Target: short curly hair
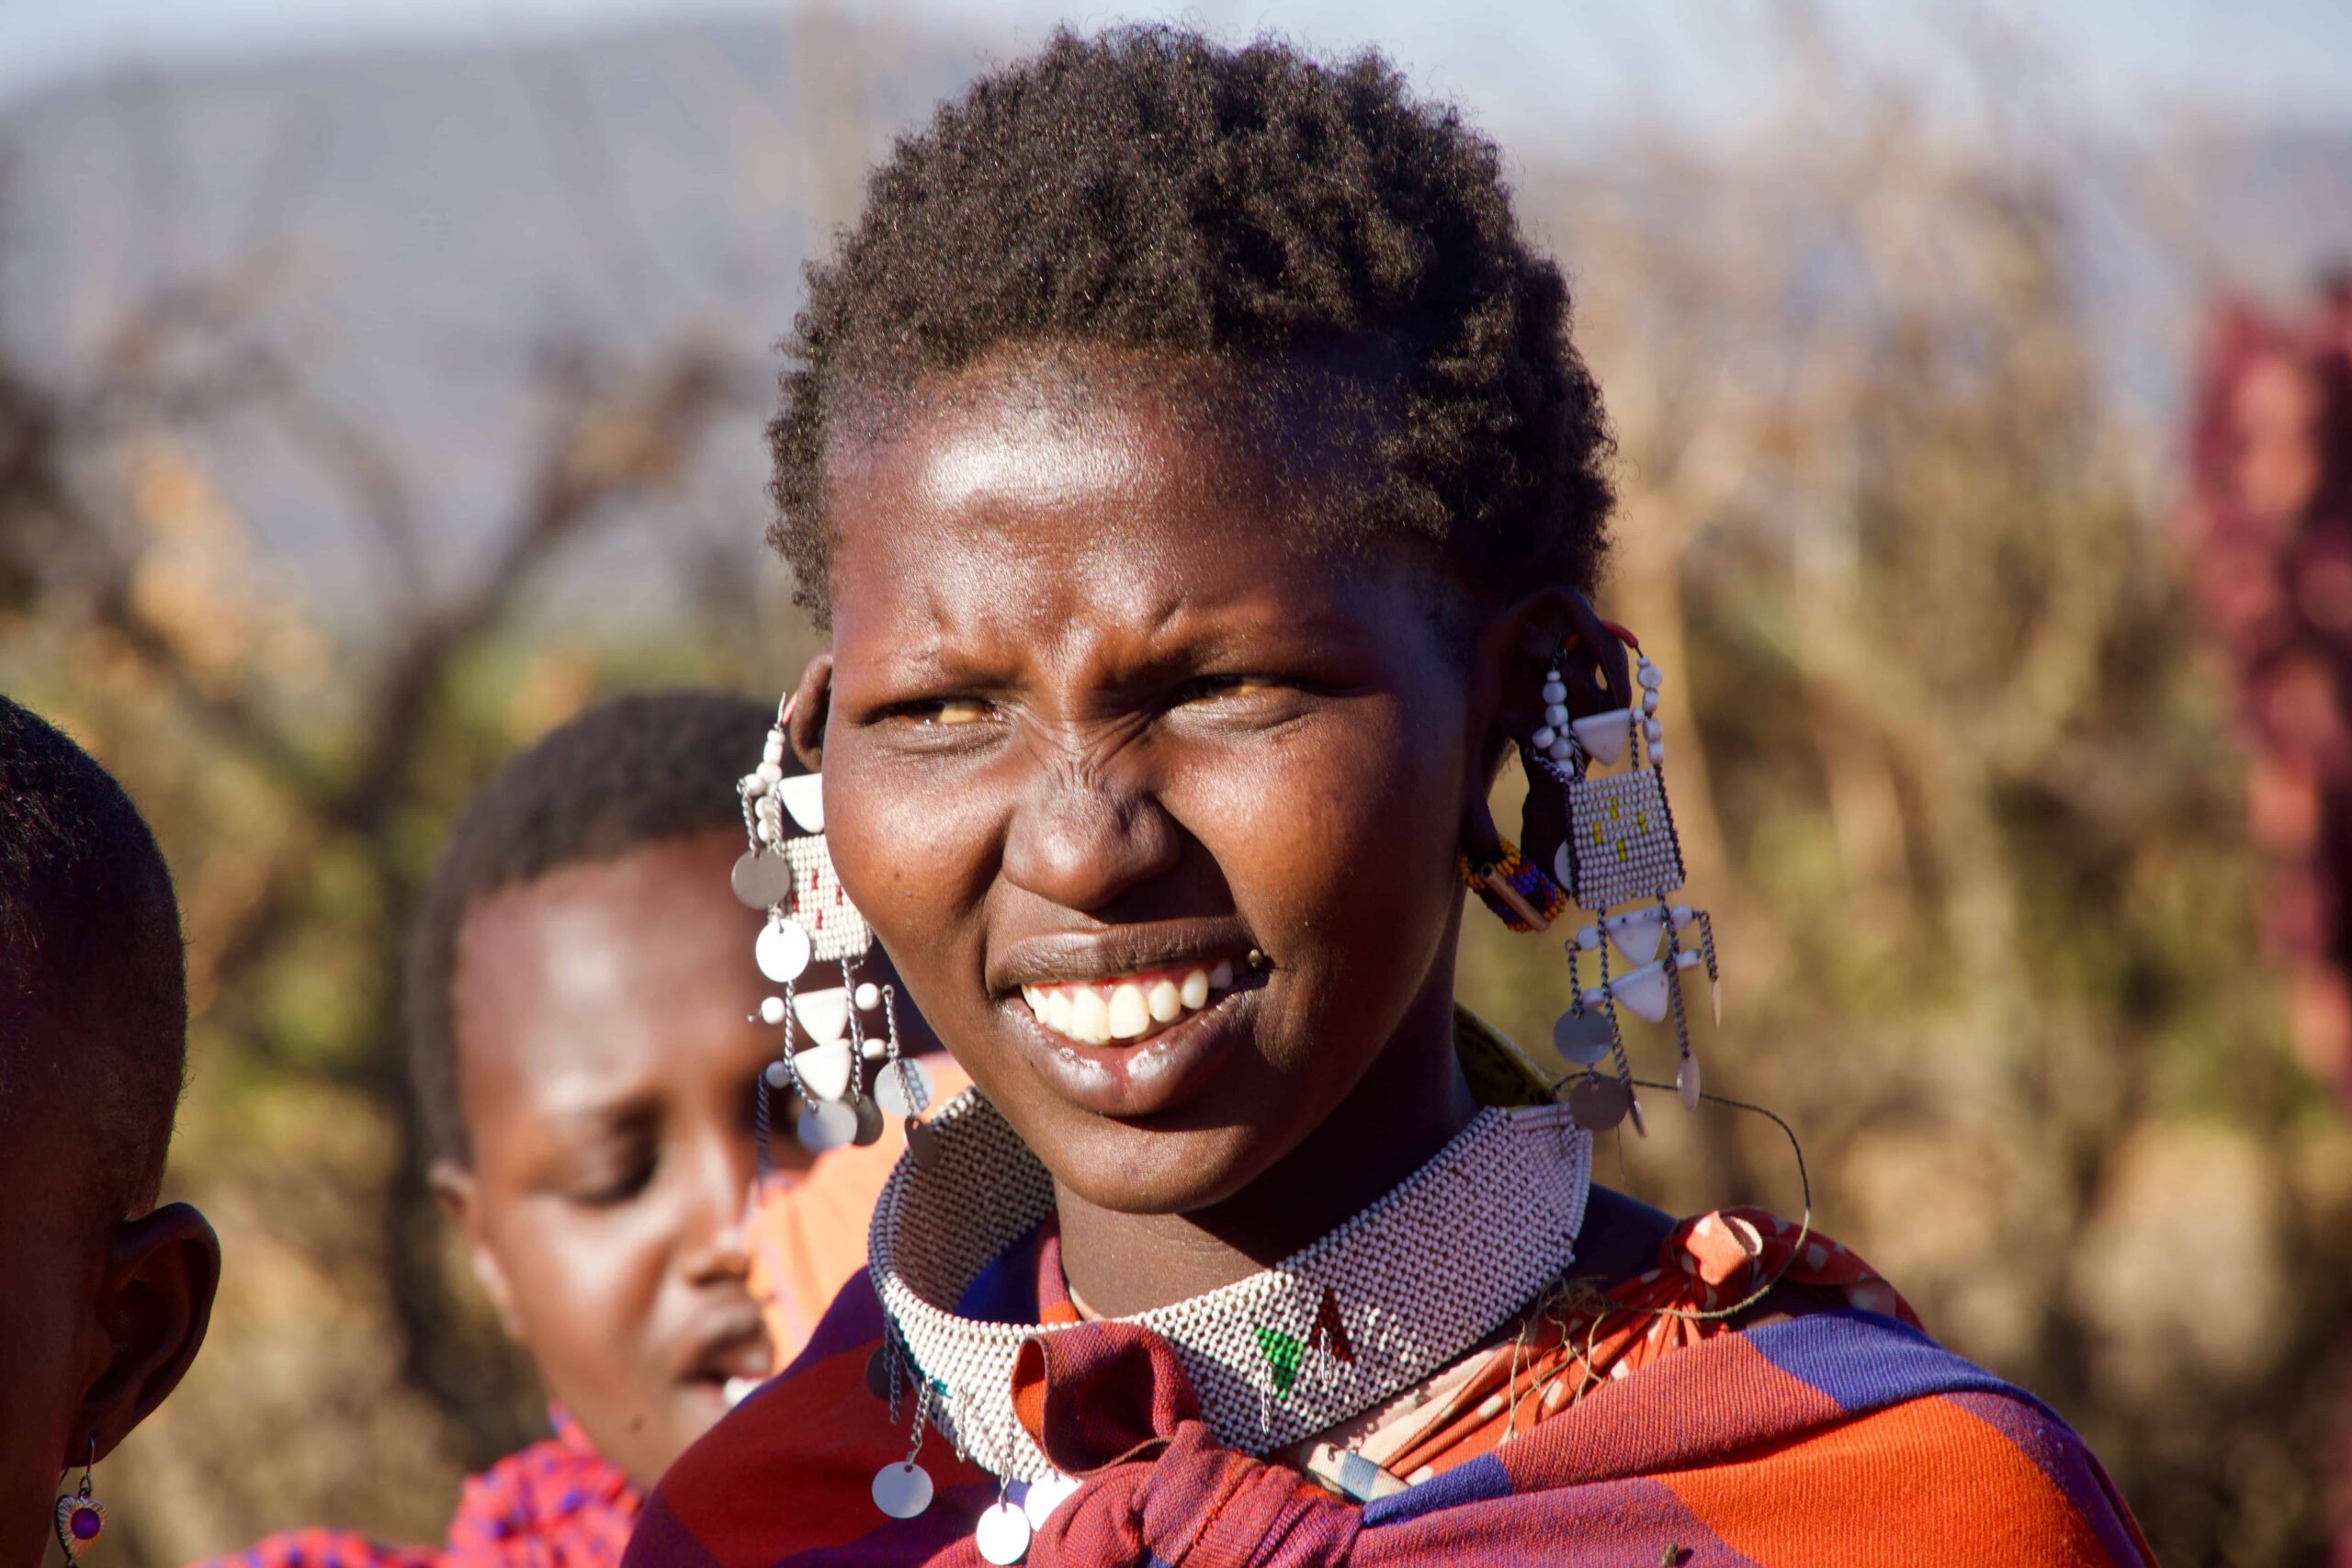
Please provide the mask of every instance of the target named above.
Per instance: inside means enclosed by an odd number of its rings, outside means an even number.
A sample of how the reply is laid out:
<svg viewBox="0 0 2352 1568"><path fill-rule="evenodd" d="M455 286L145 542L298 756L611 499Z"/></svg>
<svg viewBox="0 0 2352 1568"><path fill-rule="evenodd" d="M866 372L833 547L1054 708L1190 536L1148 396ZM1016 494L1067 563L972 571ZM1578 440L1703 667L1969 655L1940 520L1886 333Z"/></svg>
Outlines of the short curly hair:
<svg viewBox="0 0 2352 1568"><path fill-rule="evenodd" d="M1145 25L1084 38L1061 30L1036 57L983 77L920 133L904 137L871 178L863 214L829 262L809 267L808 301L786 344L782 409L770 426L778 514L769 537L796 570L797 601L829 626L832 535L823 491L828 432L851 393L959 371L1007 346L1080 343L1261 367L1333 353L1393 367L1384 400L1396 409L1373 449L1374 471L1340 525L1364 537L1382 531L1431 541L1471 590L1494 594L1550 581L1589 590L1605 554L1611 449L1597 386L1568 336L1570 297L1560 270L1521 235L1497 148L1447 107L1418 98L1376 52L1329 64L1274 40L1230 50L1183 29Z"/></svg>
<svg viewBox="0 0 2352 1568"><path fill-rule="evenodd" d="M90 1196L119 1218L152 1206L161 1182L185 1074L187 1017L184 943L172 877L148 827L118 782L66 735L21 705L0 696L0 1136L12 1116L62 1114L88 1119L90 1148L83 1166L97 1183Z"/></svg>
<svg viewBox="0 0 2352 1568"><path fill-rule="evenodd" d="M460 931L474 906L501 889L533 881L566 865L610 861L650 842L742 826L737 780L760 763L763 739L776 716L774 705L715 691L674 690L622 695L588 709L508 761L464 809L422 905L409 949L405 990L411 1076L430 1156L466 1163L471 1155L459 1104L453 990ZM799 768L787 751L786 771Z"/></svg>

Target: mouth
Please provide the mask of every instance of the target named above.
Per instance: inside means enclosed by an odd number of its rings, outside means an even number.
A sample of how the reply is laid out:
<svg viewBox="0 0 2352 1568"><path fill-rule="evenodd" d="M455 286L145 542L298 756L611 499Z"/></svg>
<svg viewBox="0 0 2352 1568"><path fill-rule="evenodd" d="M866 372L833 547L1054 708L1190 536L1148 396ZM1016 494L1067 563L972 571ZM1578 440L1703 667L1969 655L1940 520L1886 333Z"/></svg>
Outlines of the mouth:
<svg viewBox="0 0 2352 1568"><path fill-rule="evenodd" d="M1101 1115L1128 1120L1162 1114L1210 1093L1233 1052L1248 1048L1272 970L1235 957L1243 942L1171 941L1172 933L1133 932L1109 941L1032 948L1020 954L1018 982L998 1003L1034 1068L1069 1103Z"/></svg>
<svg viewBox="0 0 2352 1568"><path fill-rule="evenodd" d="M730 1408L772 1376L775 1371L775 1356L763 1326L755 1311L748 1316L732 1316L716 1332L705 1337L680 1381L689 1388Z"/></svg>
<svg viewBox="0 0 2352 1568"><path fill-rule="evenodd" d="M1112 976L1023 985L1020 996L1034 1019L1047 1033L1083 1044L1142 1043L1203 1013L1235 988L1236 964L1228 957L1193 964L1182 964Z"/></svg>

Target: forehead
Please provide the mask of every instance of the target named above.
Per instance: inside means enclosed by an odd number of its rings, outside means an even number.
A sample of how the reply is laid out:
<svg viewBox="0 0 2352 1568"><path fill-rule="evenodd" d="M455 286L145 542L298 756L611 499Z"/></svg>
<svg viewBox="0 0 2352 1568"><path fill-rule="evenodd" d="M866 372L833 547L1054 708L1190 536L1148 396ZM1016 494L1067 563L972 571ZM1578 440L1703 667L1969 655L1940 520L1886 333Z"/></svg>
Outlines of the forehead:
<svg viewBox="0 0 2352 1568"><path fill-rule="evenodd" d="M901 649L908 639L991 627L1034 640L1066 632L1082 618L1148 630L1206 613L1255 607L1261 614L1309 613L1360 567L1408 553L1401 542L1351 538L1342 516L1368 456L1373 425L1336 380L1268 376L1165 357L1104 355L1006 357L863 406L844 423L827 457L827 502L836 536L831 584L838 656L879 635Z"/></svg>
<svg viewBox="0 0 2352 1568"><path fill-rule="evenodd" d="M722 830L646 844L612 860L567 865L482 898L469 909L458 931L452 1000L463 1107L469 1124L487 1112L514 1104L577 1104L621 1095L693 1069L698 1042L734 1039L761 985L751 953L758 917L733 899L726 878L741 835Z"/></svg>

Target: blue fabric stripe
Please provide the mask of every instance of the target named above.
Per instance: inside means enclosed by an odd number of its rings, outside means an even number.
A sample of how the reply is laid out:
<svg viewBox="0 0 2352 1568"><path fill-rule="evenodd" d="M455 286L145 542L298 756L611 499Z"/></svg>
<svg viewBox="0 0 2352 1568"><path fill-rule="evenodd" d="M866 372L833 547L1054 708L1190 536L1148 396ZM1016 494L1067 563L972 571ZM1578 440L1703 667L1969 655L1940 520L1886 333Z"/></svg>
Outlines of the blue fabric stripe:
<svg viewBox="0 0 2352 1568"><path fill-rule="evenodd" d="M1781 1370L1823 1392L1851 1415L1873 1412L1914 1399L1949 1393L1972 1392L2000 1394L2039 1404L1984 1369L1947 1350L1922 1333L1895 1319L1871 1313L1843 1310L1806 1314L1747 1331L1748 1342Z"/></svg>
<svg viewBox="0 0 2352 1568"><path fill-rule="evenodd" d="M1496 1453L1489 1452L1434 1477L1364 1506L1362 1527L1370 1529L1441 1509L1496 1500L1514 1495L1513 1481Z"/></svg>

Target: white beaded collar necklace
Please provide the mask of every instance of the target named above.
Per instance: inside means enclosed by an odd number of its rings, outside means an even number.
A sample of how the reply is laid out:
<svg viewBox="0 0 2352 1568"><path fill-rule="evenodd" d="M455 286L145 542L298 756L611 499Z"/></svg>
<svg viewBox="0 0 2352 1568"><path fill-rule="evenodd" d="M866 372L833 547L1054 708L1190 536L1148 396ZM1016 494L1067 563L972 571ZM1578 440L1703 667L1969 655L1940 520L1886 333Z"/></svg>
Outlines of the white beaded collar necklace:
<svg viewBox="0 0 2352 1568"><path fill-rule="evenodd" d="M1259 1456L1348 1420L1448 1366L1528 1306L1571 1266L1589 1190L1590 1134L1571 1122L1566 1107L1547 1104L1521 1109L1486 1108L1412 1177L1331 1233L1273 1267L1224 1288L1127 1318L1159 1334L1176 1349L1219 1443ZM988 1100L969 1090L933 1117L925 1159L902 1158L879 1200L870 1231L871 1274L900 1348L934 1392L918 1405L963 1454L1003 1481L1045 1482L1055 1472L1015 1417L1011 1396L1014 1359L1023 1342L1080 1325L998 1324L958 1317L953 1308L983 1269L1052 1213L1053 1184L1045 1168Z"/></svg>

